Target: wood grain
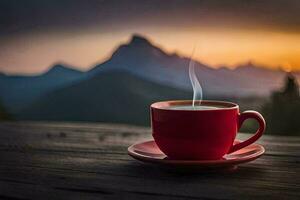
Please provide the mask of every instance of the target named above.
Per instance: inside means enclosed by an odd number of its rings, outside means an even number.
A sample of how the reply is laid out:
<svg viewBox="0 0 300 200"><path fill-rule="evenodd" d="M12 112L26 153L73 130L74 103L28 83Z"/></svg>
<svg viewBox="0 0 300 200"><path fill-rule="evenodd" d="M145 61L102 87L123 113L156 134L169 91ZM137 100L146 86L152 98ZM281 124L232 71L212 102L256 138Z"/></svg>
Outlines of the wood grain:
<svg viewBox="0 0 300 200"><path fill-rule="evenodd" d="M127 147L134 142L151 139L151 132L149 128L115 124L85 123L13 122L0 124L0 199L145 199L300 199L300 137L270 136L266 135L258 142L266 147L266 154L254 161L240 166L234 172L224 171L181 171L154 165L140 163L127 155ZM250 136L249 134L238 134L239 139L244 139Z"/></svg>

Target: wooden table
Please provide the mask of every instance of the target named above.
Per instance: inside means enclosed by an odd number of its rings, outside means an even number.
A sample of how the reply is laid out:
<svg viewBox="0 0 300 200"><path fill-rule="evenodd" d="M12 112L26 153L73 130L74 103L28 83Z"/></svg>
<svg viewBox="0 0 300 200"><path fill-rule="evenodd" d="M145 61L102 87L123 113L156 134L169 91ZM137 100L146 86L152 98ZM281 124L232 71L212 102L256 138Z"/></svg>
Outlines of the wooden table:
<svg viewBox="0 0 300 200"><path fill-rule="evenodd" d="M266 147L266 154L253 162L241 165L233 172L213 172L197 171L190 173L178 172L150 164L144 164L131 158L127 154L127 147L134 142L151 138L151 131L147 128L115 124L81 123L44 123L21 122L17 123L0 123L0 199L142 199L260 199L300 199L300 137L289 137L265 136L259 141ZM240 133L239 138L243 139L250 135Z"/></svg>

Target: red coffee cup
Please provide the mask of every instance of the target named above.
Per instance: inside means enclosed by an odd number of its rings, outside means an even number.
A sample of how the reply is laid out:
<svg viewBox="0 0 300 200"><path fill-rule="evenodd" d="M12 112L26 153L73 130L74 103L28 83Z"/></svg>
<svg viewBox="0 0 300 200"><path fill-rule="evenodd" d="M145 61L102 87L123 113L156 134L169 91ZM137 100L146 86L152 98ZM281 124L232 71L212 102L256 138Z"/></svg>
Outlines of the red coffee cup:
<svg viewBox="0 0 300 200"><path fill-rule="evenodd" d="M162 152L172 159L189 160L210 160L221 159L225 154L233 152L245 147L253 143L261 137L265 129L265 121L261 114L255 111L246 111L240 114L238 105L230 102L214 101L205 101L201 101L201 106L209 106L216 107L215 109L203 110L191 110L169 109L175 106L181 106L192 105L192 101L170 101L158 102L151 105L151 121L154 140ZM254 119L259 123L259 127L255 134L247 140L237 144L233 144L236 137L237 132L245 120L250 118Z"/></svg>

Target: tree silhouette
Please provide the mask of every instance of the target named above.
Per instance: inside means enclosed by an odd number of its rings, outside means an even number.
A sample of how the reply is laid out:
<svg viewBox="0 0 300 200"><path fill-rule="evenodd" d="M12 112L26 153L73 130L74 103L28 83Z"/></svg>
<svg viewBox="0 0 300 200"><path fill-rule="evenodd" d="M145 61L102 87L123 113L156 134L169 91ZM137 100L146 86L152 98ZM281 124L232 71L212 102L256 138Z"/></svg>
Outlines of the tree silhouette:
<svg viewBox="0 0 300 200"><path fill-rule="evenodd" d="M7 112L4 107L1 101L0 102L0 121L4 120L8 120L12 118L11 117Z"/></svg>
<svg viewBox="0 0 300 200"><path fill-rule="evenodd" d="M269 102L264 105L262 110L267 122L267 126L266 133L277 134L295 135L300 134L300 101L299 86L294 76L289 72L286 77L284 87L282 91L274 91Z"/></svg>

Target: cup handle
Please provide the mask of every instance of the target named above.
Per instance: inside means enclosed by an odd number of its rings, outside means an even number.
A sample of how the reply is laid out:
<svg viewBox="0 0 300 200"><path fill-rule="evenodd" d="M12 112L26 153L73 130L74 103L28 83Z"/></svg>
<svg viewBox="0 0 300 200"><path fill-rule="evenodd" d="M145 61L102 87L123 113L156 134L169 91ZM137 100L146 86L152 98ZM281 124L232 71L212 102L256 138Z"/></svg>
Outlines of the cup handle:
<svg viewBox="0 0 300 200"><path fill-rule="evenodd" d="M251 118L256 120L259 124L259 128L258 129L254 135L248 139L240 143L234 144L231 148L228 153L231 153L243 148L253 143L260 138L265 130L266 126L265 120L261 114L255 111L246 111L242 113L241 113L238 118L238 131L242 125L244 121Z"/></svg>

